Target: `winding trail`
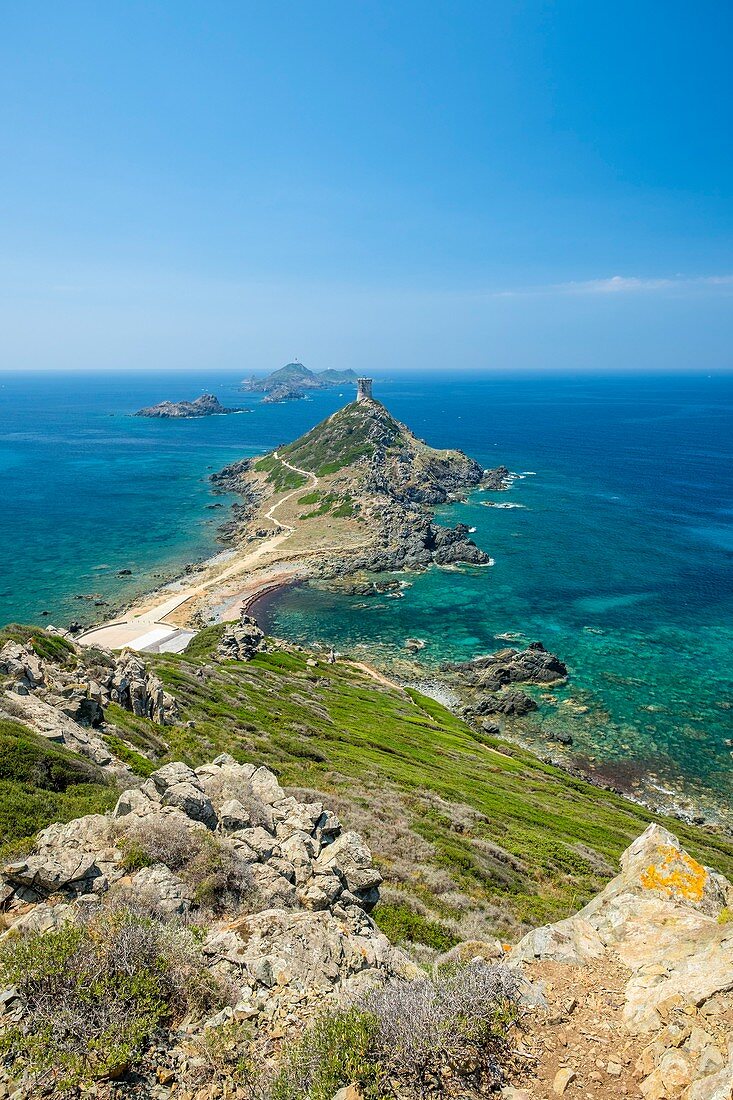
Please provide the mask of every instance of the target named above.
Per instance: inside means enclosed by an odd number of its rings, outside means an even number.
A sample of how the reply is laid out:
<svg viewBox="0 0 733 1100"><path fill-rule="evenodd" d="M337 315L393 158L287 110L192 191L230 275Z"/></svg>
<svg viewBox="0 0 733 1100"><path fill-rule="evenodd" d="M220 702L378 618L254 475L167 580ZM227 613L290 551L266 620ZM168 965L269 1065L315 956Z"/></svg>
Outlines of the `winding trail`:
<svg viewBox="0 0 733 1100"><path fill-rule="evenodd" d="M205 593L214 585L219 585L251 569L252 565L281 545L293 535L295 528L276 517L275 513L292 498L306 489L312 491L319 485L319 479L314 473L297 467L286 460L275 449L273 456L291 471L308 479L309 486L300 485L276 501L265 514L265 518L280 529L250 553L207 581L179 590L167 600L139 613L130 613L127 617L95 627L78 636L77 641L83 645L97 644L114 649L125 646L139 651L181 650L197 632L176 626L165 621L168 616L192 599ZM317 548L319 553L336 550L340 547Z"/></svg>

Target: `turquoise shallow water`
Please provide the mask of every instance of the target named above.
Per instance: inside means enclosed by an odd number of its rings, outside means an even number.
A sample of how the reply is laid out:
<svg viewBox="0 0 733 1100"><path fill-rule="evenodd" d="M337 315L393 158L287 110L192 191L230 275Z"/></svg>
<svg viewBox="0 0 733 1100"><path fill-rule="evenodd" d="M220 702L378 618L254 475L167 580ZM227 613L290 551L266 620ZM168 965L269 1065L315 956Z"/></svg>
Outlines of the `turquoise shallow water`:
<svg viewBox="0 0 733 1100"><path fill-rule="evenodd" d="M478 494L468 503L443 510L441 522L466 521L496 562L491 569L431 572L412 578L402 600L359 600L300 587L285 594L268 611L271 629L302 642L325 641L368 659L394 661L405 657L404 639L416 635L428 642L418 657L427 675L443 660L468 658L501 646L497 634L518 633L518 642L540 638L571 666L571 683L543 705L525 734L545 749L552 728L571 729L574 741L572 756L631 787L640 782L685 788L694 798L730 801L733 760L725 743L733 731L733 378L478 379L456 376L377 382L377 395L418 433L436 446L460 446L488 466L503 462L525 475L507 494ZM235 376L203 371L196 375L0 375L0 469L3 475L0 517L0 621L45 619L61 623L110 613L74 596L96 594L111 605L128 600L187 562L216 552L215 528L225 515L207 486L208 473L235 458L260 452L299 435L350 397L329 391L306 402L254 407L252 414L176 423L135 419L129 414L142 405L212 391L226 404L247 403ZM484 507L485 500L522 505L513 509Z"/></svg>
<svg viewBox="0 0 733 1100"><path fill-rule="evenodd" d="M698 802L730 802L733 761L725 741L733 736L733 383L720 379L455 381L426 390L420 384L389 387L388 406L437 446L458 443L487 466L502 461L525 476L506 494L475 494L470 502L443 510L442 522L463 521L476 528L475 538L496 560L492 569L431 572L415 578L401 600L351 598L304 588L290 590L267 612L271 629L304 642L329 641L366 659L397 661L405 657L404 640L417 635L428 643L418 656L427 673L443 660L466 659L507 644L496 635L518 634L517 644L539 638L570 665L571 678L525 727L524 735L546 750L551 730L570 730L575 743L568 756L628 789L681 787ZM520 505L511 509L484 506L487 500Z"/></svg>

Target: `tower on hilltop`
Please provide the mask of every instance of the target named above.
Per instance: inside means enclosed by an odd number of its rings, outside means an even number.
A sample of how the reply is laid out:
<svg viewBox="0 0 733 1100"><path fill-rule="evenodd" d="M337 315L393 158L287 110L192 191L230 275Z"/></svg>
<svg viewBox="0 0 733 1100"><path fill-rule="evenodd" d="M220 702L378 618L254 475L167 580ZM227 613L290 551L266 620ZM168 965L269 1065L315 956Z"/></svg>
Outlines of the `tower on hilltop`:
<svg viewBox="0 0 733 1100"><path fill-rule="evenodd" d="M372 399L372 389L373 381L371 378L361 377L357 379L357 402L361 402L367 400Z"/></svg>

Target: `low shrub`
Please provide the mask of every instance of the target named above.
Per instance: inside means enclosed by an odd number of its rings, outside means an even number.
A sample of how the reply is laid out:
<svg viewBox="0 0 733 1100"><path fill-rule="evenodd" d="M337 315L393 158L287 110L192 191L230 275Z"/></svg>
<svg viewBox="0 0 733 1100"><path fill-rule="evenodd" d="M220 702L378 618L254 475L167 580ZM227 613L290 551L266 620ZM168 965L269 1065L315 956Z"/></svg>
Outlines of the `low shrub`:
<svg viewBox="0 0 733 1100"><path fill-rule="evenodd" d="M83 921L68 924L44 934L34 933L17 938L0 947L0 975L3 985L15 986L25 1009L22 1023L3 1031L0 1048L17 1072L24 1070L43 1088L52 1088L56 1096L87 1081L116 1075L134 1065L148 1048L161 1026L174 1023L189 1013L200 1015L221 1007L229 999L228 992L206 969L196 938L190 930L143 918L125 909L99 910Z"/></svg>
<svg viewBox="0 0 733 1100"><path fill-rule="evenodd" d="M216 914L235 911L248 906L255 894L254 880L250 866L231 845L203 828L192 827L176 815L164 816L154 814L143 818L123 819L120 845L123 850L123 865L130 873L158 863L165 865L193 888L194 903Z"/></svg>
<svg viewBox="0 0 733 1100"><path fill-rule="evenodd" d="M253 900L256 890L253 876L250 866L234 848L208 833L201 847L182 872L182 876L194 889L194 902L217 915L247 908Z"/></svg>
<svg viewBox="0 0 733 1100"><path fill-rule="evenodd" d="M268 1100L331 1100L339 1088L350 1083L357 1083L365 1096L372 1097L383 1095L380 1085L383 1075L374 1057L379 1023L374 1016L355 1008L322 1015L309 1027L300 1040L286 1048L279 1070L270 1087Z"/></svg>
<svg viewBox="0 0 733 1100"><path fill-rule="evenodd" d="M396 1095L414 1096L478 1095L495 1088L502 1080L502 1063L508 1054L508 1032L517 1016L516 980L506 968L475 961L465 965L442 969L433 980L427 977L412 981L395 979L360 996L350 1008L323 1015L311 1025L298 1041L285 1049L279 1070L269 1091L270 1100L330 1100L340 1087L354 1082L367 1100L379 1100Z"/></svg>
<svg viewBox="0 0 733 1100"><path fill-rule="evenodd" d="M191 828L181 816L152 814L145 817L122 818L120 825L121 832L120 843L124 853L124 865L129 871L157 863L165 864L171 871L178 871L198 853L205 838L205 830Z"/></svg>
<svg viewBox="0 0 733 1100"><path fill-rule="evenodd" d="M374 911L373 918L380 929L392 943L397 944L407 942L420 943L440 952L447 951L459 942L457 937L448 929L439 923L423 916L404 903L381 902Z"/></svg>
<svg viewBox="0 0 733 1100"><path fill-rule="evenodd" d="M516 979L506 967L475 960L467 964L442 968L434 978L425 977L412 981L396 979L363 995L356 1006L376 1021L373 1036L373 1055L390 1077L397 1077L422 1094L430 1090L441 1091L446 1078L479 1091L496 1086L502 1079L502 1061L507 1052L507 1034L516 1019L518 1004Z"/></svg>

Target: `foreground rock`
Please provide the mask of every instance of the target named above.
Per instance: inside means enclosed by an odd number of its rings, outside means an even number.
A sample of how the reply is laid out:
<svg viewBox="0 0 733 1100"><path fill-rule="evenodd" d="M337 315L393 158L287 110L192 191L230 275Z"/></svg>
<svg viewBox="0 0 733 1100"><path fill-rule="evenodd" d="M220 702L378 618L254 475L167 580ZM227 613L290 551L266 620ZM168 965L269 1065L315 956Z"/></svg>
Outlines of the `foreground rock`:
<svg viewBox="0 0 733 1100"><path fill-rule="evenodd" d="M210 394L205 394L192 401L182 401L178 402L164 401L154 406L142 408L134 414L139 417L173 419L186 419L197 418L214 415L221 415L247 411L250 410L230 408L222 406L217 397Z"/></svg>
<svg viewBox="0 0 733 1100"><path fill-rule="evenodd" d="M591 968L602 977L604 969L624 969L622 1024L628 1035L646 1037L646 1044L634 1068L644 1100L729 1100L733 1086L733 987L733 887L724 877L697 863L668 831L653 824L623 854L620 874L575 917L530 932L511 953L513 963L531 966L535 975L543 975L543 962Z"/></svg>
<svg viewBox="0 0 733 1100"><path fill-rule="evenodd" d="M337 817L319 802L303 803L285 793L272 771L222 755L196 771L179 762L156 770L142 787L123 792L112 814L92 815L42 830L29 856L5 866L0 877L5 929L2 938L58 928L95 906L129 904L165 920L192 919L201 930L204 965L230 988L237 1019L262 1019L273 1029L279 1020L303 1020L327 1003L385 977L414 975L416 969L378 930L368 915L376 902L381 877L362 838L342 829ZM221 884L221 867L235 869L222 894L201 889L201 852L209 853L214 884ZM147 854L146 866L134 871L141 852ZM212 1023L201 1019L187 1029L191 1031ZM234 1016L234 1008L227 1008L218 1023ZM16 1002L13 1021L23 1020ZM166 1058L175 1062L177 1055L168 1050Z"/></svg>

